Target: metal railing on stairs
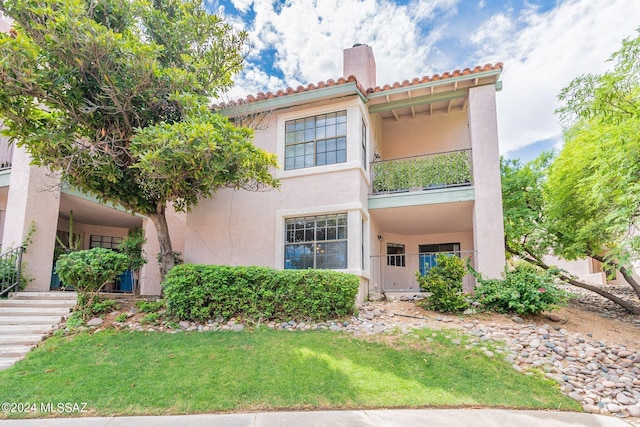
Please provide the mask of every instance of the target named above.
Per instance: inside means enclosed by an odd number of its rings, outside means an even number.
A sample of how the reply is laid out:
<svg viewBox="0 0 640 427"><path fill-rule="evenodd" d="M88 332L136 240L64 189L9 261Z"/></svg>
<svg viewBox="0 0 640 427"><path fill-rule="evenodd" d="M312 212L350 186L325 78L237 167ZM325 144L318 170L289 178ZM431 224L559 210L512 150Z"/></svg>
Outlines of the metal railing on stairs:
<svg viewBox="0 0 640 427"><path fill-rule="evenodd" d="M19 247L7 251L0 254L0 297L7 295L10 291L18 291L21 277L22 255L24 251L24 247Z"/></svg>

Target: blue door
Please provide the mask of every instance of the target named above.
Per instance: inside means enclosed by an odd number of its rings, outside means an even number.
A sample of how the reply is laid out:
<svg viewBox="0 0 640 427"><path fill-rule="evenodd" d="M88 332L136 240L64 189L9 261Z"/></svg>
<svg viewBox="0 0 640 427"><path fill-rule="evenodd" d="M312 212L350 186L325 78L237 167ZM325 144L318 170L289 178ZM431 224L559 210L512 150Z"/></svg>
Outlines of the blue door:
<svg viewBox="0 0 640 427"><path fill-rule="evenodd" d="M430 253L432 254L419 254L419 271L422 276L426 275L429 270L436 265L436 258L437 254Z"/></svg>

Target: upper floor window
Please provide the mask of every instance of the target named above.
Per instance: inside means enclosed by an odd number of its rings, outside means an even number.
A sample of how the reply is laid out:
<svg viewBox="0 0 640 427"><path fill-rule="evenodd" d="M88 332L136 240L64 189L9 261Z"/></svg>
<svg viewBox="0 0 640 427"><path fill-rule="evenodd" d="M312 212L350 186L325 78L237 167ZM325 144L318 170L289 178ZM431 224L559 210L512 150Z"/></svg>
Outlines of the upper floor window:
<svg viewBox="0 0 640 427"><path fill-rule="evenodd" d="M297 169L346 162L346 150L347 116L346 111L342 111L287 121L285 125L285 170Z"/></svg>

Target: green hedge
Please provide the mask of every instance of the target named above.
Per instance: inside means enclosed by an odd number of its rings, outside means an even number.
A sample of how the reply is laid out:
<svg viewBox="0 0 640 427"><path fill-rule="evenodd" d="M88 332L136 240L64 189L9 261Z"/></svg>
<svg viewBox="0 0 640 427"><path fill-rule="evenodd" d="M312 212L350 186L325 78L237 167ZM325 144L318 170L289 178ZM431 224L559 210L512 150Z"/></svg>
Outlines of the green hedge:
<svg viewBox="0 0 640 427"><path fill-rule="evenodd" d="M351 314L355 311L355 299L359 286L359 279L354 275L326 270L279 270L263 267L234 267L230 266L185 264L174 267L167 275L163 284L168 313L182 320L206 320L221 316L226 319L233 317L240 317L255 320L324 320Z"/></svg>

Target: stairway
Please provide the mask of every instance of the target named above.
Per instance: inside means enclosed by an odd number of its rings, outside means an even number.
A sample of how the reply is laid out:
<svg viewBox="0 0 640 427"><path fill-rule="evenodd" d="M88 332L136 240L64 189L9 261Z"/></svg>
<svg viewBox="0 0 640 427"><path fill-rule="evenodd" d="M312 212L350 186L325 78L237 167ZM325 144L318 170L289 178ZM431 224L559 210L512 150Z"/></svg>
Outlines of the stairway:
<svg viewBox="0 0 640 427"><path fill-rule="evenodd" d="M55 325L68 316L76 303L76 292L59 292L53 291L51 292L15 292L10 294L8 299L0 300L0 370L6 369L22 358L45 337L51 332Z"/></svg>

